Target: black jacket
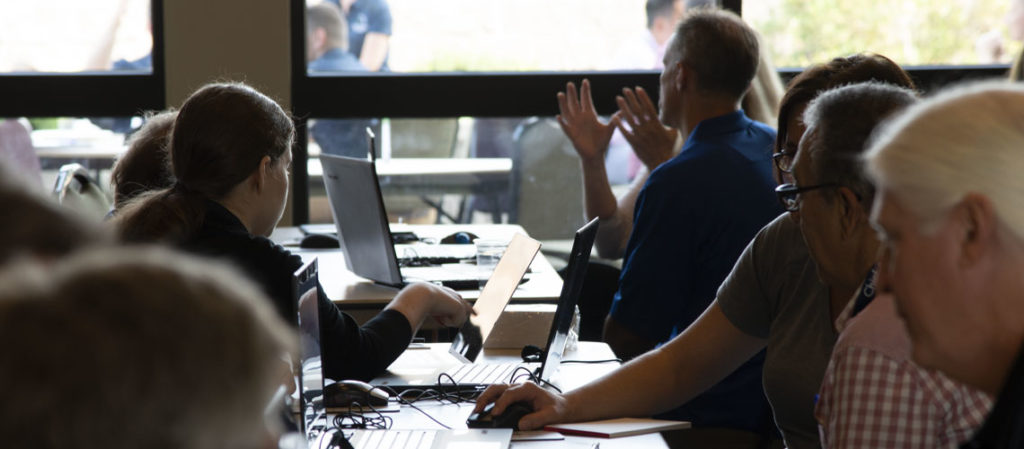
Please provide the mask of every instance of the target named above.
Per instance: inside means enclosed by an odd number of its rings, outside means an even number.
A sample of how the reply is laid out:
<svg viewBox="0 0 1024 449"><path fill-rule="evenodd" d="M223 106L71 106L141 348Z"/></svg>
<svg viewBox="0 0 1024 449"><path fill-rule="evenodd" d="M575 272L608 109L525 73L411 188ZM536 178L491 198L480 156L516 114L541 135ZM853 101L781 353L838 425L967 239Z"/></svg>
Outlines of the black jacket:
<svg viewBox="0 0 1024 449"><path fill-rule="evenodd" d="M294 309L291 282L292 273L302 266L302 259L264 237L251 235L236 216L216 202L208 201L204 222L197 234L183 245L187 251L227 261L246 274L262 288L283 318L290 323L296 323L296 318L288 315ZM367 381L378 375L405 350L412 337L411 325L402 313L386 309L361 327L350 316L342 312L324 295L322 287L318 287L319 308L325 376L334 379L357 379Z"/></svg>

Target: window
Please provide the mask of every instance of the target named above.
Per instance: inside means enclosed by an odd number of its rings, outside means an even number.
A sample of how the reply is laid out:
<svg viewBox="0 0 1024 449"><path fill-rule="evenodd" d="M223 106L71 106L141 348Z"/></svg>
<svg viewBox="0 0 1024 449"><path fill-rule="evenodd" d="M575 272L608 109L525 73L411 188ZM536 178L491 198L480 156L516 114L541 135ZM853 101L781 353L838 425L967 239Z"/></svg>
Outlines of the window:
<svg viewBox="0 0 1024 449"><path fill-rule="evenodd" d="M1011 0L898 0L821 1L789 0L764 0L743 2L743 17L761 33L778 67L802 67L842 55L865 51L883 54L906 66L1009 63L1020 49L1020 42L1024 37L1024 16L1024 8L1010 9Z"/></svg>
<svg viewBox="0 0 1024 449"><path fill-rule="evenodd" d="M105 189L109 184L109 169L124 147L125 136L140 123L143 111L163 109L165 103L162 36L162 0L120 0L24 2L4 0L0 2L0 98L0 116L5 117L0 126L5 139L14 136L19 168L27 169L30 178L37 178L48 190L57 176L57 171L64 163L80 163Z"/></svg>
<svg viewBox="0 0 1024 449"><path fill-rule="evenodd" d="M93 0L86 2L73 0L23 1L5 0L0 3L0 72L56 72L65 73L114 70L152 71L151 53L153 48L151 26L150 2L146 0Z"/></svg>

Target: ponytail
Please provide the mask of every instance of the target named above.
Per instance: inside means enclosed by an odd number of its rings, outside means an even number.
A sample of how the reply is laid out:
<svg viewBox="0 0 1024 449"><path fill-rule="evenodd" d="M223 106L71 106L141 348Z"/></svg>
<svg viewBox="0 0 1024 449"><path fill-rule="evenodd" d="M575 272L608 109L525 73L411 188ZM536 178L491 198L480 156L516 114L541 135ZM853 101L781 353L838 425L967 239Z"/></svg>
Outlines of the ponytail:
<svg viewBox="0 0 1024 449"><path fill-rule="evenodd" d="M205 218L206 204L207 199L203 194L187 188L181 182L176 182L172 187L143 193L129 201L115 216L113 221L123 241L133 243L160 242L174 244L179 244L191 238L202 225Z"/></svg>

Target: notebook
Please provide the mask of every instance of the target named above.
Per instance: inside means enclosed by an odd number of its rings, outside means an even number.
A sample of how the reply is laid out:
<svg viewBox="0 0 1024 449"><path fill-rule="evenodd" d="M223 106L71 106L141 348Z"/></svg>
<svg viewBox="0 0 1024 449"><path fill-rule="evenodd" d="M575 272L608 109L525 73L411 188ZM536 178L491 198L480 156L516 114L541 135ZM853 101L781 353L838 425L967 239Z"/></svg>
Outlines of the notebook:
<svg viewBox="0 0 1024 449"><path fill-rule="evenodd" d="M440 387L444 389L474 389L497 383L511 382L521 366L546 381L550 381L555 375L561 362L574 311L578 300L598 225L596 218L577 231L566 272L566 276L548 337L546 350L543 354L539 368L536 363L473 363L481 351L483 344L508 302L515 287L513 278L497 275L510 253L512 244L500 261L494 275L486 286L475 306L478 314L463 326L451 345L446 358L437 358L435 351L406 351L389 369L388 373L370 382L375 385L387 386L399 391L410 389L439 388L438 379L441 374L448 374L456 384L449 385L442 382Z"/></svg>
<svg viewBox="0 0 1024 449"><path fill-rule="evenodd" d="M370 430L357 429L343 431L354 449L441 449L445 448L460 449L508 449L512 434L512 429L479 429L457 430Z"/></svg>
<svg viewBox="0 0 1024 449"><path fill-rule="evenodd" d="M439 282L454 289L475 289L479 287L478 272L472 264L435 267L414 267L400 268L394 246L374 162L370 160L323 154L320 158L323 171L323 178L340 245L349 268L357 275L385 285L400 287L411 281ZM459 248L461 256L465 258L465 248Z"/></svg>

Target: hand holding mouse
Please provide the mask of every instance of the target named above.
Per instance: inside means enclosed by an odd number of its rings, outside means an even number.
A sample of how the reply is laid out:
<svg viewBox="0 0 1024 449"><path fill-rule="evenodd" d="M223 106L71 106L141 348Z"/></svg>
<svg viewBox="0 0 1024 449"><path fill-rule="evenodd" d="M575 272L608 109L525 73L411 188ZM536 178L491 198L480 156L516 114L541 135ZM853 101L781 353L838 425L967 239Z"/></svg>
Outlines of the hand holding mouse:
<svg viewBox="0 0 1024 449"><path fill-rule="evenodd" d="M566 399L561 395L550 392L541 388L533 382L528 382L523 384L513 385L493 385L485 390L477 400L474 412L479 414L489 404L493 402L495 406L489 411L495 415L502 415L511 404L521 402L525 403L532 407L533 412L525 415L520 419L518 427L521 430L535 430L549 424L565 422L570 416Z"/></svg>

